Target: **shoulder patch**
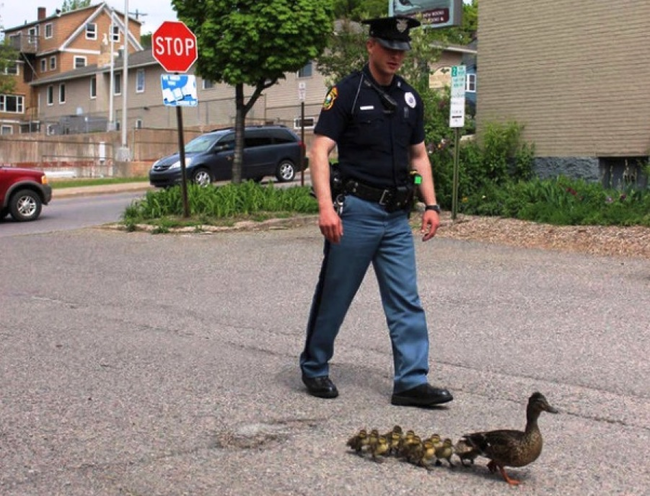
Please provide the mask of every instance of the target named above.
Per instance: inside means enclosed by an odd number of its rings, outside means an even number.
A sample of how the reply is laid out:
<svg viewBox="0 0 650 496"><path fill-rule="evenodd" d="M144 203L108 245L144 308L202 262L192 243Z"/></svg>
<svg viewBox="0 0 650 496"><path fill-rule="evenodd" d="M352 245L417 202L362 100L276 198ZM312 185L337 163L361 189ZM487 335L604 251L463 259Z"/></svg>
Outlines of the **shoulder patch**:
<svg viewBox="0 0 650 496"><path fill-rule="evenodd" d="M324 101L322 106L323 110L328 110L332 108L336 99L338 95L338 91L336 87L334 87L330 89L330 90L327 94Z"/></svg>
<svg viewBox="0 0 650 496"><path fill-rule="evenodd" d="M405 93L405 101L409 107L414 108L415 108L417 102L416 101L414 94L410 92L406 92L408 93Z"/></svg>

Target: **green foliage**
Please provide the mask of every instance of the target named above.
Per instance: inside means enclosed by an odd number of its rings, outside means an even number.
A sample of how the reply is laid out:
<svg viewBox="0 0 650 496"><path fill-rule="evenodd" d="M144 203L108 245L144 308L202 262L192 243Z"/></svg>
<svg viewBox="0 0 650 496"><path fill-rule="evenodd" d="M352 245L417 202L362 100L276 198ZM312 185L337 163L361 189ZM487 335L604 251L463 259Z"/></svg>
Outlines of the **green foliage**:
<svg viewBox="0 0 650 496"><path fill-rule="evenodd" d="M309 0L242 0L235 2L228 0L171 0L180 20L184 21L197 37L199 56L195 72L206 79L231 85L246 84L254 87L269 80L274 82L284 77L284 73L296 71L318 56L325 46L327 37L332 28L331 23L332 9L331 0L323 0L316 2Z"/></svg>
<svg viewBox="0 0 650 496"><path fill-rule="evenodd" d="M62 12L68 12L79 9L87 7L91 5L91 0L64 0L61 9Z"/></svg>
<svg viewBox="0 0 650 496"><path fill-rule="evenodd" d="M8 38L5 38L0 44L0 94L11 94L15 88L15 78L12 76L4 74L7 69L15 65L19 55L18 51L10 46Z"/></svg>
<svg viewBox="0 0 650 496"><path fill-rule="evenodd" d="M211 224L224 219L241 216L249 217L262 215L272 211L276 216L288 213L298 213L309 214L318 212L317 203L311 195L308 187L277 188L272 185L262 186L252 181L248 181L240 184L227 184L222 186L205 188L192 184L188 184L188 197L190 213L196 223L197 218L201 224ZM126 209L123 215L123 222L127 227L140 222L153 222L159 225L159 219L165 219L170 223L170 218L182 216L183 212L182 196L180 186L167 189L147 192L144 198L134 203Z"/></svg>

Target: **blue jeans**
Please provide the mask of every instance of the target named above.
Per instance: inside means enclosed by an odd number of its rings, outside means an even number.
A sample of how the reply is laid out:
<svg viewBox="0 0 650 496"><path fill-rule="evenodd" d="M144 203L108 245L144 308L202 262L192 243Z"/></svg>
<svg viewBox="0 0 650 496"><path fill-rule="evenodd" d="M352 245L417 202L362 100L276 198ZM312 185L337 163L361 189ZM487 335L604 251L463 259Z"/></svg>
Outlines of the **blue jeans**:
<svg viewBox="0 0 650 496"><path fill-rule="evenodd" d="M394 361L394 392L398 393L427 382L429 346L427 324L417 290L415 255L413 237L406 211L388 213L381 205L347 195L342 213L343 237L339 245L325 241L324 258L309 317L305 347L300 357L300 365L303 375L310 378L329 375L329 362L334 353L334 342L348 310L371 262L376 274L391 341Z"/></svg>

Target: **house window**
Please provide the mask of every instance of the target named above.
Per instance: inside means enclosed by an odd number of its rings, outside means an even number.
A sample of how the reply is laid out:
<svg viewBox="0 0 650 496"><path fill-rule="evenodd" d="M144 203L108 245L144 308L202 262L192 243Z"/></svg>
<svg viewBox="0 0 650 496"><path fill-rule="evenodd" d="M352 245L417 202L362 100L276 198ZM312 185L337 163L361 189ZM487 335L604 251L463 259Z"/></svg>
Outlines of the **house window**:
<svg viewBox="0 0 650 496"><path fill-rule="evenodd" d="M47 105L51 106L52 105L53 105L54 98L53 95L53 85L49 85L47 88Z"/></svg>
<svg viewBox="0 0 650 496"><path fill-rule="evenodd" d="M304 120L304 128L307 129L313 129L315 126L315 118L313 117L305 117ZM301 129L301 118L297 117L299 118L294 118L294 129Z"/></svg>
<svg viewBox="0 0 650 496"><path fill-rule="evenodd" d="M55 70L56 68L56 63L57 61L56 56L51 56L49 60L49 69L51 70Z"/></svg>
<svg viewBox="0 0 650 496"><path fill-rule="evenodd" d="M305 66L298 71L298 78L302 78L311 77L313 73L313 65L312 61L309 61Z"/></svg>
<svg viewBox="0 0 650 496"><path fill-rule="evenodd" d="M59 85L59 103L61 104L65 103L66 99L65 90L66 88L64 83L63 83Z"/></svg>
<svg viewBox="0 0 650 496"><path fill-rule="evenodd" d="M17 61L13 63L9 62L8 61L7 65L3 71L5 75L19 75L19 70Z"/></svg>
<svg viewBox="0 0 650 496"><path fill-rule="evenodd" d="M46 134L49 135L55 135L56 133L56 124L48 124L46 127Z"/></svg>
<svg viewBox="0 0 650 496"><path fill-rule="evenodd" d="M121 95L122 77L121 73L115 73L114 76L114 95Z"/></svg>
<svg viewBox="0 0 650 496"><path fill-rule="evenodd" d="M0 95L0 112L13 113L24 113L24 96L16 95Z"/></svg>
<svg viewBox="0 0 650 496"><path fill-rule="evenodd" d="M116 24L111 24L110 28L112 40L114 42L119 42L120 40L120 29L118 25Z"/></svg>
<svg viewBox="0 0 650 496"><path fill-rule="evenodd" d="M45 38L48 39L52 38L53 36L53 24L51 23L49 23L45 25Z"/></svg>
<svg viewBox="0 0 650 496"><path fill-rule="evenodd" d="M466 75L466 92L476 93L476 74L470 74L472 73Z"/></svg>
<svg viewBox="0 0 650 496"><path fill-rule="evenodd" d="M87 59L83 56L75 56L74 59L74 67L75 69L85 67Z"/></svg>
<svg viewBox="0 0 650 496"><path fill-rule="evenodd" d="M92 40L96 40L97 38L97 25L94 23L88 23L86 24L85 35L86 39Z"/></svg>
<svg viewBox="0 0 650 496"><path fill-rule="evenodd" d="M94 100L97 96L97 80L96 76L92 76L90 80L90 98Z"/></svg>
<svg viewBox="0 0 650 496"><path fill-rule="evenodd" d="M135 129L142 129L143 127L143 123L142 119L136 119L135 124Z"/></svg>
<svg viewBox="0 0 650 496"><path fill-rule="evenodd" d="M209 80L204 80L206 79L202 80L202 89L204 89L205 90L214 88L214 82Z"/></svg>
<svg viewBox="0 0 650 496"><path fill-rule="evenodd" d="M13 127L8 125L2 125L0 130L0 134L3 135L9 135L13 134Z"/></svg>
<svg viewBox="0 0 650 496"><path fill-rule="evenodd" d="M138 69L136 73L136 88L135 88L137 93L141 93L144 92L145 88L145 70L143 69Z"/></svg>
<svg viewBox="0 0 650 496"><path fill-rule="evenodd" d="M47 59L44 58L40 60L40 71L42 72L46 72L47 70Z"/></svg>

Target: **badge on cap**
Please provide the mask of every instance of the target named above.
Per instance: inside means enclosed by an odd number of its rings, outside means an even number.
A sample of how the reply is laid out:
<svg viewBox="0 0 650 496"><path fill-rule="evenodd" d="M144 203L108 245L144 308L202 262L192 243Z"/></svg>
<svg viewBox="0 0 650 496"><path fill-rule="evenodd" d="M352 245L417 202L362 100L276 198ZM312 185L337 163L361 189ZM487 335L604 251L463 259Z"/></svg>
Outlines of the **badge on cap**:
<svg viewBox="0 0 650 496"><path fill-rule="evenodd" d="M408 28L408 22L407 20L402 18L397 18L396 28L400 33L404 33Z"/></svg>
<svg viewBox="0 0 650 496"><path fill-rule="evenodd" d="M334 103L334 102L338 95L337 87L333 87L327 94L322 106L323 110L327 110L331 109Z"/></svg>

